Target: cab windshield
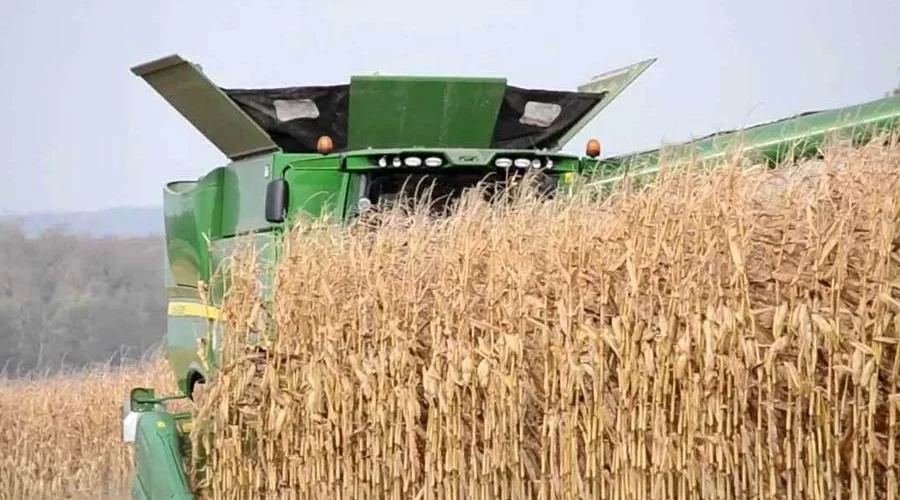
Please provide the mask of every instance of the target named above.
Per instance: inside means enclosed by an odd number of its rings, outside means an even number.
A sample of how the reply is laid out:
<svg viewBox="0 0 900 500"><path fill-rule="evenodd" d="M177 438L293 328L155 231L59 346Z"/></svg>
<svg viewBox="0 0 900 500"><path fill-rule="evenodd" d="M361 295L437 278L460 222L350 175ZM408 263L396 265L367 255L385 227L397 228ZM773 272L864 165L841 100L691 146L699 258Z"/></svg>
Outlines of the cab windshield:
<svg viewBox="0 0 900 500"><path fill-rule="evenodd" d="M499 169L492 171L476 171L442 170L429 172L393 170L372 172L365 175L360 192L361 198L368 200L365 204L380 211L389 209L401 201L407 208L427 200L429 211L432 215L445 216L452 212L459 199L467 192L475 188L480 188L485 199L489 201L494 200L509 187L524 181L525 173ZM559 172L535 172L529 172L529 177L533 176L533 185L542 196L551 198L556 194L559 177Z"/></svg>

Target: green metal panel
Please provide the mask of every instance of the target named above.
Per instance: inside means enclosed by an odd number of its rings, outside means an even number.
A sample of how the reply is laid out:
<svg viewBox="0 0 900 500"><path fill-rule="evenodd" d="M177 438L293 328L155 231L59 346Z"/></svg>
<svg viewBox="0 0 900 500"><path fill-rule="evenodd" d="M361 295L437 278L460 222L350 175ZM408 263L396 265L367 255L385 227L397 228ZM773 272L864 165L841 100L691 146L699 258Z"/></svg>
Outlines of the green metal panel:
<svg viewBox="0 0 900 500"><path fill-rule="evenodd" d="M165 218L166 246L167 256L173 278L177 285L185 287L196 287L198 282L202 279L201 270L206 267L207 253L205 246L201 244L201 230L198 226L194 208L195 185L186 183L181 185L179 191L168 187L164 190L163 197Z"/></svg>
<svg viewBox="0 0 900 500"><path fill-rule="evenodd" d="M142 78L227 157L233 160L256 154L275 151L279 149L269 136L220 89L203 74L199 67L183 59L177 55L171 55L133 67L131 71Z"/></svg>
<svg viewBox="0 0 900 500"><path fill-rule="evenodd" d="M606 96L583 117L571 127L566 132L550 150L557 151L562 148L604 109L654 63L658 59L652 58L595 76L588 82L577 87L579 92L606 93Z"/></svg>
<svg viewBox="0 0 900 500"><path fill-rule="evenodd" d="M222 208L220 225L212 235L214 239L252 231L266 230L278 226L265 220L264 210L266 186L269 181L270 172L273 162L272 156L267 155L262 157L247 160L224 167L219 182L218 203Z"/></svg>
<svg viewBox="0 0 900 500"><path fill-rule="evenodd" d="M190 488L183 465L180 438L175 422L171 415L161 412L147 412L141 414L137 424L135 439L135 469L132 484L132 498L145 498L149 500L191 500L195 498Z"/></svg>
<svg viewBox="0 0 900 500"><path fill-rule="evenodd" d="M166 286L170 301L201 303L197 287L200 280L210 286L212 306L219 305L224 291L221 283L216 278L216 271L223 258L222 249L239 240L230 237L237 235L269 231L278 226L267 222L264 217L264 204L266 184L271 173L272 155L267 155L216 168L195 182L170 183L164 192L164 206L166 218L166 257L174 285ZM169 314L166 336L168 362L175 376L180 391L187 392L188 378L192 372L207 376L202 354L198 350L198 340L211 333L212 321L201 316L173 316Z"/></svg>
<svg viewBox="0 0 900 500"><path fill-rule="evenodd" d="M289 199L288 216L292 219L304 216L315 218L326 215L330 218L339 219L343 214L342 206L345 205L345 193L341 190L346 188L344 177L351 174L337 171L319 170L289 169L284 176L289 185Z"/></svg>
<svg viewBox="0 0 900 500"><path fill-rule="evenodd" d="M166 223L167 257L175 284L186 287L196 287L199 280L208 282L213 265L209 260L209 246L214 240L242 233L272 229L278 226L267 222L264 217L265 188L271 174L272 156L268 155L215 168L196 182L171 183L164 192L164 207Z"/></svg>
<svg viewBox="0 0 900 500"><path fill-rule="evenodd" d="M490 146L496 120L506 87L506 80L493 78L457 78L356 76L351 79L348 149L428 146L437 147L485 148Z"/></svg>
<svg viewBox="0 0 900 500"><path fill-rule="evenodd" d="M198 350L198 340L205 337L212 327L212 321L203 317L193 316L167 316L166 345L166 356L170 369L174 374L179 391L183 394L188 394L188 378L191 372L197 372L205 378L207 374Z"/></svg>

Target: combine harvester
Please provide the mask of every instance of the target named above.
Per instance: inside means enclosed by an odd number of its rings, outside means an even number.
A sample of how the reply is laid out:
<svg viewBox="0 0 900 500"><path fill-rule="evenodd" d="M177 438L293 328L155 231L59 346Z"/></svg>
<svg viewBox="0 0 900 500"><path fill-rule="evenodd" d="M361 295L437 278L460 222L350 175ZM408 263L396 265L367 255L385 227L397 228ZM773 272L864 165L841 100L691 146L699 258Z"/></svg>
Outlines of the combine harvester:
<svg viewBox="0 0 900 500"><path fill-rule="evenodd" d="M297 215L331 216L341 223L355 218L363 205L380 205L414 187L425 181L433 184L433 195L453 199L464 189L482 182L501 184L527 171L536 172L552 190L567 183L578 174L602 171L615 177L624 171L652 173L658 166L659 150L599 160L600 142L589 140L584 157L561 153L561 148L656 60L647 60L597 77L573 91L526 89L507 85L506 79L439 77L357 76L344 85L232 90L218 87L194 64L175 55L137 66L132 69L226 156L229 162L208 171L198 180L170 182L164 189L166 256L166 286L169 300L166 339L167 357L181 394L159 398L151 388L135 388L123 408L123 440L134 445L133 499L194 499L186 469L191 414L166 411L166 401L191 398L197 384L214 381L217 362L216 318L223 290L213 285L207 306L199 288L237 244L250 242L265 250L271 263L277 261L277 246L271 245ZM854 132L857 141L877 131L900 129L900 96L856 106L803 115L731 134L712 136L677 147L681 154L713 159L725 154L740 134L744 147L777 162L790 152L813 157L827 134Z"/></svg>

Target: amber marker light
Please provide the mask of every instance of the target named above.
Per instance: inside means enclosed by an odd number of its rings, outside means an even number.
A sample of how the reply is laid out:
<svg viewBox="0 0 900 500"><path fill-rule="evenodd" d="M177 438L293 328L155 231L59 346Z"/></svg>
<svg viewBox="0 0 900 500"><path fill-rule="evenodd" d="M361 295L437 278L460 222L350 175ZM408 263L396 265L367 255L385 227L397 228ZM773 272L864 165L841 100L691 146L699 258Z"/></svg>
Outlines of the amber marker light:
<svg viewBox="0 0 900 500"><path fill-rule="evenodd" d="M587 156L592 157L590 158L595 158L599 156L601 152L601 146L599 140L592 138L587 142L585 151Z"/></svg>
<svg viewBox="0 0 900 500"><path fill-rule="evenodd" d="M323 154L327 154L333 151L333 147L334 148L332 139L328 136L322 136L318 139L316 148L319 153Z"/></svg>

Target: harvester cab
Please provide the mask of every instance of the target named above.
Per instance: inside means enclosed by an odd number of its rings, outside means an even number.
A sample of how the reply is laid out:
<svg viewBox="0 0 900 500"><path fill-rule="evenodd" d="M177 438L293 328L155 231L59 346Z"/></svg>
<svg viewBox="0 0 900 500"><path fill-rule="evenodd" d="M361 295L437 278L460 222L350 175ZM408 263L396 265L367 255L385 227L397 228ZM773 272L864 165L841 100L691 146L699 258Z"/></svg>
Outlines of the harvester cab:
<svg viewBox="0 0 900 500"><path fill-rule="evenodd" d="M509 86L503 78L418 77L373 75L352 77L346 84L260 89L224 89L213 84L196 65L174 55L135 67L132 71L146 81L237 167L262 158L269 158L267 220L280 225L286 216L306 212L318 217L326 209L343 221L353 216L361 199L376 205L397 195L402 186L427 184L447 198L489 176L502 183L509 176L535 169L557 181L580 168L583 159L559 152L588 123L656 60L651 59L597 76L574 91L531 89Z"/></svg>
<svg viewBox="0 0 900 500"><path fill-rule="evenodd" d="M225 290L211 276L235 246L250 241L275 263L278 257L275 239L297 216L333 217L338 224L354 218L362 208L384 206L400 196L414 200L427 190L430 201L446 204L474 185L499 186L526 172L536 172L548 193L599 158L599 143L592 141L583 156L561 153L562 148L656 60L650 59L595 77L574 91L530 89L508 85L504 78L382 76L354 76L345 84L259 89L220 88L194 64L174 54L131 68L229 159L224 165L208 170L200 179L170 182L164 189L166 282L169 304L166 338L167 357L183 397L192 397L195 386L215 377L218 305ZM183 435L172 431L186 416L168 415L151 389L135 390L125 415L127 441L135 443L134 498L192 498L185 489L185 477L172 471L182 470Z"/></svg>

